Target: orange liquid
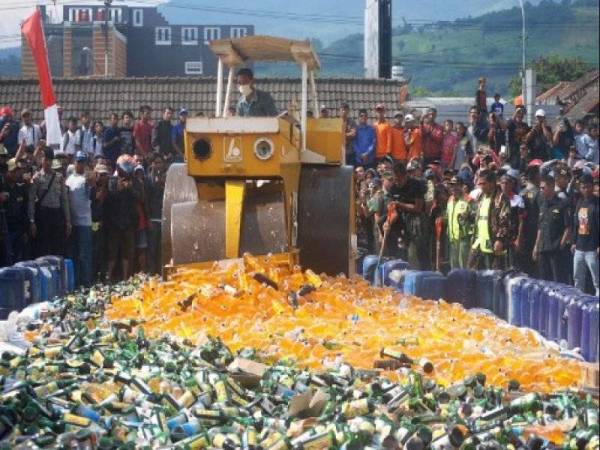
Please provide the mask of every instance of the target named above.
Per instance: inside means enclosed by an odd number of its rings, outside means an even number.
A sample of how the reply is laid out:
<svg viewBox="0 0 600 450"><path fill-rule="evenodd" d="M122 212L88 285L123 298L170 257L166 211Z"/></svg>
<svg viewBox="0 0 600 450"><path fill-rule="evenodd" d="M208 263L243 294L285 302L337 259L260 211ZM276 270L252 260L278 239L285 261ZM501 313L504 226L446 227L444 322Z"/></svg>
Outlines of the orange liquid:
<svg viewBox="0 0 600 450"><path fill-rule="evenodd" d="M476 372L483 372L491 384L504 387L511 378L519 381L524 390L548 392L579 386L583 367L577 362L560 358L557 352L547 349L537 342L532 332L510 326L495 318L467 312L461 305L429 301L396 293L389 289L374 288L362 279L331 278L324 275L272 267L264 259L245 256L245 264L224 269L213 267L209 270L181 269L166 283L151 280L130 297L114 298L106 313L108 320L131 318L144 320L145 333L157 336L166 332L201 344L210 335L220 337L233 351L253 346L267 362L286 358L295 359L300 367L322 369L325 357L332 360L339 356L355 367L371 369L382 347L386 347L406 353L411 358L427 357L434 365L433 377L446 385ZM299 308L294 309L288 300L288 292L309 283L320 286L317 290L297 299ZM279 291L261 284L252 277L255 271L266 275L278 283ZM191 297L191 304L185 311L180 303Z"/></svg>

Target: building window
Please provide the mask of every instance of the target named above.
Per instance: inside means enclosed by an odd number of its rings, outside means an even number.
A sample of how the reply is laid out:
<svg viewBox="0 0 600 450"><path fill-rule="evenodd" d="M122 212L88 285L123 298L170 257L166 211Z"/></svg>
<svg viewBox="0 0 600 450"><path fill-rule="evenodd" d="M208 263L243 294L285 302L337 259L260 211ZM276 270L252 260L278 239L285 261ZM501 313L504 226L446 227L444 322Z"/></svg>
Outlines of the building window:
<svg viewBox="0 0 600 450"><path fill-rule="evenodd" d="M138 27L144 26L143 25L143 10L141 9L134 9L133 12L133 26Z"/></svg>
<svg viewBox="0 0 600 450"><path fill-rule="evenodd" d="M92 8L69 8L69 22L90 22L92 19Z"/></svg>
<svg viewBox="0 0 600 450"><path fill-rule="evenodd" d="M232 27L231 30L231 38L241 38L247 36L247 28L245 27Z"/></svg>
<svg viewBox="0 0 600 450"><path fill-rule="evenodd" d="M198 43L198 29L195 27L184 27L181 29L182 37L182 45L197 45Z"/></svg>
<svg viewBox="0 0 600 450"><path fill-rule="evenodd" d="M120 8L110 8L109 13L109 19L114 23L121 23L122 19L122 9Z"/></svg>
<svg viewBox="0 0 600 450"><path fill-rule="evenodd" d="M202 61L189 61L185 62L185 74L188 75L202 75L203 73L203 65Z"/></svg>
<svg viewBox="0 0 600 450"><path fill-rule="evenodd" d="M207 44L212 40L220 39L221 35L221 29L218 27L206 27L204 30L204 38L205 44Z"/></svg>
<svg viewBox="0 0 600 450"><path fill-rule="evenodd" d="M171 45L171 28L169 27L156 27L155 32L155 44L158 45Z"/></svg>

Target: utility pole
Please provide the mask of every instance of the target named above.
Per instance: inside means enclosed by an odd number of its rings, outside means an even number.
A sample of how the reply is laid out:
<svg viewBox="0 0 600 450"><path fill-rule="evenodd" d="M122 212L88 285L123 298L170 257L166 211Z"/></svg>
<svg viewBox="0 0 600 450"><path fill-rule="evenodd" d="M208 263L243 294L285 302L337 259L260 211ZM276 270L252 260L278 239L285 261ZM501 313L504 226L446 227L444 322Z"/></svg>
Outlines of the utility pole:
<svg viewBox="0 0 600 450"><path fill-rule="evenodd" d="M521 9L522 17L522 67L521 71L522 87L522 94L523 106L528 104L526 96L527 87L526 84L526 24L524 3L523 0L519 0Z"/></svg>
<svg viewBox="0 0 600 450"><path fill-rule="evenodd" d="M108 34L109 14L111 5L113 0L104 0L105 12L104 35L104 46L105 44L104 54L105 77L108 78L109 72L108 68L109 60L109 53L108 44L109 40L108 38Z"/></svg>

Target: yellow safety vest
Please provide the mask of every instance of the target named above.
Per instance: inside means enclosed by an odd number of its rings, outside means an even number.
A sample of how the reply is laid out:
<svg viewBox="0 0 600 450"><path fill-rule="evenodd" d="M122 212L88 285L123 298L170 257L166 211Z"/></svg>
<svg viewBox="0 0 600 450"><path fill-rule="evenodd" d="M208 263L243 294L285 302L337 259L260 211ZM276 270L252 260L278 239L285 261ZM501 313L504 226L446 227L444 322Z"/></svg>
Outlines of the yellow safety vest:
<svg viewBox="0 0 600 450"><path fill-rule="evenodd" d="M462 238L466 238L468 236L461 236L461 226L459 221L458 216L462 214L464 216L467 212L469 207L469 203L463 198L459 198L457 201L453 198L449 200L447 207L448 233L449 241L456 241Z"/></svg>
<svg viewBox="0 0 600 450"><path fill-rule="evenodd" d="M477 223L477 238L473 246L474 250L478 245L482 253L493 253L493 249L489 231L488 221L490 209L492 202L492 197L484 196L479 209L479 213Z"/></svg>

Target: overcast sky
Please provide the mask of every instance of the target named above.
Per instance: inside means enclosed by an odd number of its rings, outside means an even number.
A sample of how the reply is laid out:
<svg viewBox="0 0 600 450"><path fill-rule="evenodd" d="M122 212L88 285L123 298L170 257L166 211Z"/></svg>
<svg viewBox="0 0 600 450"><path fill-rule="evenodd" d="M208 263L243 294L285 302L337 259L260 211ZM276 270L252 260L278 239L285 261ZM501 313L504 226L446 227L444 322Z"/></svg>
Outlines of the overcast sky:
<svg viewBox="0 0 600 450"><path fill-rule="evenodd" d="M56 0L55 2L51 0L0 0L0 48L14 47L20 45L20 23L35 10L35 5L48 5L48 11L52 14L58 14L58 18L62 19L62 6L66 4L102 4L104 0ZM124 2L120 0L115 0L114 5L123 4L132 5L141 4L145 6L150 6L164 2L166 0L144 0L139 3L132 1ZM52 5L56 2L56 9Z"/></svg>

